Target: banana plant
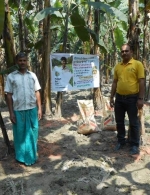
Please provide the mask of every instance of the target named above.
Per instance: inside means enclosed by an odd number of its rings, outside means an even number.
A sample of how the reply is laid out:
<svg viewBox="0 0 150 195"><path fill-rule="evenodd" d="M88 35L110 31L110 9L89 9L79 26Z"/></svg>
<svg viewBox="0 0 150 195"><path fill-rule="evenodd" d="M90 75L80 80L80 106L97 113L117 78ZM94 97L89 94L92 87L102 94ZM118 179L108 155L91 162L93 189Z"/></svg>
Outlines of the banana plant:
<svg viewBox="0 0 150 195"><path fill-rule="evenodd" d="M70 7L68 18L76 33L79 39L83 42L87 42L91 39L89 38L92 37L93 41L98 44L101 49L103 52L107 52L109 50L108 49L104 42L102 38L98 39L98 35L96 35L96 33L86 25L85 16L82 16L80 13L80 7L82 11L84 8L82 7L87 6L91 6L96 9L98 8L99 9L104 13L106 13L112 16L117 18L123 22L124 23L128 22L127 21L127 17L123 12L116 8L119 5L116 3L110 5L106 3L102 2L81 1L73 1L69 0L68 3ZM56 2L55 6L61 6L59 7L50 7L45 9L40 12L35 16L35 20L39 21L42 20L50 14L50 15L54 15L62 21L63 21L64 17L66 14L64 7L62 7L64 5L60 2L62 1L56 1ZM116 27L116 36L121 35L122 35L119 30L119 26L118 29ZM118 40L118 44L121 42L117 39Z"/></svg>
<svg viewBox="0 0 150 195"><path fill-rule="evenodd" d="M121 7L126 8L127 8L127 5L117 0L118 1L111 1L111 3L107 4L108 3L98 2L89 2L89 5L95 7L93 8L101 10L101 17L100 17L102 20L100 24L101 31L100 36L100 41L104 42L105 47L106 47L105 43L103 39L103 35L101 35L101 33L104 34L103 30L104 32L105 30L105 34L108 33L108 30L113 28L114 31L115 43L118 49L119 48L120 48L123 43L125 39L125 35L124 34L127 29L127 24L126 26L127 20L127 14L123 13L127 10L123 9L121 11ZM107 51L109 50L110 52L110 49L107 45ZM107 23L106 25L106 21L108 21L109 19L109 24ZM103 29L103 25L105 26ZM113 24L114 23L116 24Z"/></svg>

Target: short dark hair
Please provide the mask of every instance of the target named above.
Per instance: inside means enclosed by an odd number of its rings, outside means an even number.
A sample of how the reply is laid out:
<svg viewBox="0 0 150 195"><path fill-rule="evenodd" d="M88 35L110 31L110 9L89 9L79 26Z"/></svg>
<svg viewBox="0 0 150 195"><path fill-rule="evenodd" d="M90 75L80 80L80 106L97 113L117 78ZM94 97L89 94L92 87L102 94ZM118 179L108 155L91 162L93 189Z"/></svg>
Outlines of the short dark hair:
<svg viewBox="0 0 150 195"><path fill-rule="evenodd" d="M20 58L26 57L27 59L27 54L24 52L19 52L16 56L16 60L18 60Z"/></svg>
<svg viewBox="0 0 150 195"><path fill-rule="evenodd" d="M62 61L67 61L67 58L66 57L62 57L61 60L61 61L64 60Z"/></svg>

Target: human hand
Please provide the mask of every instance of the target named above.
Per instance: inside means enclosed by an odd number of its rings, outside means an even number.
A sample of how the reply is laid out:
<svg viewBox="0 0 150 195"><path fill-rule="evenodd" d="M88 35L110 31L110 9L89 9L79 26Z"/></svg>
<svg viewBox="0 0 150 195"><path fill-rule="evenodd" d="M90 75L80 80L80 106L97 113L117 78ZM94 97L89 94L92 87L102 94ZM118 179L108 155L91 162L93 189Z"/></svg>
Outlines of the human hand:
<svg viewBox="0 0 150 195"><path fill-rule="evenodd" d="M139 110L142 109L142 108L144 104L144 100L140 99L138 99L137 103L137 107Z"/></svg>
<svg viewBox="0 0 150 195"><path fill-rule="evenodd" d="M16 123L16 118L14 114L15 113L11 113L10 115L10 119L13 124Z"/></svg>
<svg viewBox="0 0 150 195"><path fill-rule="evenodd" d="M114 106L114 98L111 97L110 100L110 107L113 108Z"/></svg>
<svg viewBox="0 0 150 195"><path fill-rule="evenodd" d="M38 119L39 121L42 117L42 112L40 108L38 111Z"/></svg>

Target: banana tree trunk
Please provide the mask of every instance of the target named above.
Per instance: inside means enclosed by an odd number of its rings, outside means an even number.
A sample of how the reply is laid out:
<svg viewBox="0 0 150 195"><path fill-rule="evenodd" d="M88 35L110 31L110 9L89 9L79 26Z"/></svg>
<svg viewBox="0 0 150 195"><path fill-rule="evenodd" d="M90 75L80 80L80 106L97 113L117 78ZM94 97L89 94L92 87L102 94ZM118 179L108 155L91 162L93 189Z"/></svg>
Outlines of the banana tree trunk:
<svg viewBox="0 0 150 195"><path fill-rule="evenodd" d="M5 11L4 0L1 0L0 3L0 37L2 35L4 24Z"/></svg>
<svg viewBox="0 0 150 195"><path fill-rule="evenodd" d="M110 61L113 62L108 65L113 68L118 62L117 55L117 50L115 41L114 30L113 25L111 25L110 35L111 35L112 42L113 48L113 52L111 56L112 58L113 56L113 60Z"/></svg>
<svg viewBox="0 0 150 195"><path fill-rule="evenodd" d="M19 4L18 14L19 22L19 48L21 51L25 51L25 42L24 27L23 18L21 8Z"/></svg>
<svg viewBox="0 0 150 195"><path fill-rule="evenodd" d="M37 57L38 61L37 66L38 64L37 69L37 75L39 79L40 83L42 87L41 92L41 101L43 104L44 98L44 85L43 72L42 67L43 69L42 64L42 56L44 45L43 45L38 49L37 53ZM41 35L45 34L43 32L44 29L43 24L43 20L41 20L40 22L39 20L38 33L39 40L41 40ZM38 0L37 4L39 12L42 10L43 10L44 6L43 5L43 0ZM51 91L50 92L51 94ZM51 95L50 96L51 98Z"/></svg>
<svg viewBox="0 0 150 195"><path fill-rule="evenodd" d="M5 18L4 25L3 38L4 42L5 54L6 58L5 58L7 66L7 68L11 67L11 66L15 65L15 54L14 43L13 34L12 23L10 13L9 6L7 3L6 5Z"/></svg>
<svg viewBox="0 0 150 195"><path fill-rule="evenodd" d="M4 46L5 54L5 59L7 68L9 68L14 65L15 65L15 54L14 43L13 34L12 23L10 13L9 6L7 2L5 5L5 11L6 9L5 14L4 22L3 35ZM5 103L4 85L4 79L3 75L0 75L0 105L4 105Z"/></svg>
<svg viewBox="0 0 150 195"><path fill-rule="evenodd" d="M63 93L61 92L57 92L56 103L55 112L55 116L60 118L62 115L62 105ZM68 30L68 13L69 15L68 11L66 14L65 21L65 28L64 35L63 44L62 51L60 52L66 53L67 42Z"/></svg>
<svg viewBox="0 0 150 195"><path fill-rule="evenodd" d="M49 15L44 19L43 26L43 33L44 37L43 38L44 42L43 47L42 63L43 77L43 89L44 93L43 104L43 111L44 115L46 118L52 114L51 109L51 103L50 99L51 95L50 75L50 15ZM45 8L50 6L49 0L45 0Z"/></svg>
<svg viewBox="0 0 150 195"><path fill-rule="evenodd" d="M94 88L93 93L93 100L94 108L95 110L99 110L102 109L103 105L103 101L101 92L100 87L98 88ZM99 35L100 29L100 21L99 14L100 16L99 9L95 9L94 13L95 19L95 23L94 21L95 27L94 25L94 30L97 35ZM94 44L94 54L98 54L98 55L100 54L98 45L95 43ZM99 0L95 0L95 2L99 2Z"/></svg>
<svg viewBox="0 0 150 195"><path fill-rule="evenodd" d="M149 0L144 0L145 7L144 14L144 28L143 32L144 30L143 43L143 59L142 59L145 70L145 74L146 76L149 72L149 66L148 68L149 64L149 26L148 28L149 16L148 18L149 9L147 9L147 5L149 2ZM145 98L148 102L150 99L150 79L149 81L148 90L146 88L147 88L146 83L145 81L145 95L146 94Z"/></svg>
<svg viewBox="0 0 150 195"><path fill-rule="evenodd" d="M139 9L139 0L133 0L131 1L129 0L129 22L128 39L130 44L131 44L134 49L133 54L135 59L139 59L139 51L140 53L139 46L139 36L141 31L139 25L140 14Z"/></svg>
<svg viewBox="0 0 150 195"><path fill-rule="evenodd" d="M133 0L131 1L129 0L129 25L128 38L129 42L134 49L133 54L135 59L139 59L140 55L139 40L139 36L141 31L139 25L140 12L139 11L139 1L137 0ZM143 116L143 109L142 109L138 111L140 123L141 123L141 131L140 129L141 138L143 137L141 136L145 134L144 117ZM130 131L130 127L129 126L129 131ZM130 135L130 132L128 134ZM130 141L130 136L129 138ZM141 143L143 143L142 141Z"/></svg>

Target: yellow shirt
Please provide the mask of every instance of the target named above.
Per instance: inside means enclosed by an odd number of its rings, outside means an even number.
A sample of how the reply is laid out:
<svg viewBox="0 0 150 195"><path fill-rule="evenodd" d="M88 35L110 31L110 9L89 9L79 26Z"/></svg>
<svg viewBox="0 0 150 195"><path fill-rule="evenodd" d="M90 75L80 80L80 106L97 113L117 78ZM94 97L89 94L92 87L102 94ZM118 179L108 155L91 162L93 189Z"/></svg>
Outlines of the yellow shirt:
<svg viewBox="0 0 150 195"><path fill-rule="evenodd" d="M114 69L114 79L118 79L116 92L122 95L124 95L135 94L139 92L139 83L138 79L143 78L145 78L144 69L143 64L139 61L135 60L132 58L128 63L124 65L123 62L116 65Z"/></svg>

